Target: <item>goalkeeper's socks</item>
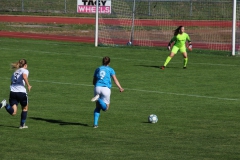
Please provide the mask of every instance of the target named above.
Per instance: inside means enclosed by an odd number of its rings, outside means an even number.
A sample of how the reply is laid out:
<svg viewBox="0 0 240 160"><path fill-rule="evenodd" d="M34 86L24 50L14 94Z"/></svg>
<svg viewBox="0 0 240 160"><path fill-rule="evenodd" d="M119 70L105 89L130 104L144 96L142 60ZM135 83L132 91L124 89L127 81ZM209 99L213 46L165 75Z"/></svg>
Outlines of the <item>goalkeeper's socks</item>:
<svg viewBox="0 0 240 160"><path fill-rule="evenodd" d="M96 107L94 111L94 126L98 126L98 120L100 116L100 108Z"/></svg>
<svg viewBox="0 0 240 160"><path fill-rule="evenodd" d="M184 58L184 67L186 67L188 62L188 58Z"/></svg>
<svg viewBox="0 0 240 160"><path fill-rule="evenodd" d="M106 103L101 99L99 97L98 101L100 105L102 110L105 111L106 111L107 107Z"/></svg>
<svg viewBox="0 0 240 160"><path fill-rule="evenodd" d="M168 56L164 64L165 68L169 62L170 62L172 58L169 56Z"/></svg>
<svg viewBox="0 0 240 160"><path fill-rule="evenodd" d="M6 108L7 112L11 115L13 114L14 110L8 103L5 108Z"/></svg>

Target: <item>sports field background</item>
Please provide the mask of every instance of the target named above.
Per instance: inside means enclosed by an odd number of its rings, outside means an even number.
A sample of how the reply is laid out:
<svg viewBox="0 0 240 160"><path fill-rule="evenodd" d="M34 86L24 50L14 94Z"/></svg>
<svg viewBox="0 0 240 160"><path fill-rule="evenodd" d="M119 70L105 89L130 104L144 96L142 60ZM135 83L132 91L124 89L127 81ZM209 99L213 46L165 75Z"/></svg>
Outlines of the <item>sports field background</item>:
<svg viewBox="0 0 240 160"><path fill-rule="evenodd" d="M19 106L16 117L9 116L5 109L0 109L0 160L54 160L77 159L86 160L97 159L104 160L141 159L164 160L217 160L240 159L239 125L239 105L240 100L239 83L239 56L230 56L231 41L231 21L232 11L228 5L232 5L229 0L207 1L195 1L199 3L195 9L195 21L187 16L189 12L166 14L171 21L157 21L162 23L156 24L142 18L139 24L149 26L158 33L153 35L157 39L155 47L127 47L125 41L121 42L124 46L106 47L94 47L94 16L85 14L85 18L75 13L76 1L67 7L74 8L73 12L65 13L64 7L59 0L45 1L25 0L25 12L21 11L21 4L19 0L1 0L0 5L0 42L1 46L0 55L1 62L0 71L0 100L8 99L9 93L10 77L13 72L10 68L10 64L22 58L27 58L28 64L30 85L34 86L29 94L29 109L27 121L28 129L18 130L21 111ZM182 55L178 54L174 57L165 70L158 69L164 62L169 53L165 48L170 39L165 35L166 41L160 41L162 33L158 25L163 29L168 29L168 36L172 36L172 28L177 27L184 18L187 31L197 40L191 26L192 22L200 27L201 31L214 35L224 34L217 39L228 43L225 47L221 48L217 45L211 45L217 40L215 36L205 37L209 40L206 44L193 42L193 51L188 53L189 61L186 71L182 69L183 63ZM111 63L122 86L126 90L121 94L113 83L110 109L106 113L102 111L99 121L99 128L93 129L93 112L95 105L90 100L93 95L92 79L95 68L101 65L102 56L110 56ZM148 123L147 119L150 114L157 114L159 121L155 124ZM165 12L173 13L171 10L182 11L171 6L172 2L166 5ZM181 20L177 22L172 16L177 16ZM108 23L115 22L112 18ZM169 29L164 25L170 24ZM45 5L38 5L44 2ZM71 8L66 8L68 12ZM224 51L215 51L224 49ZM152 3L152 7L156 4ZM223 6L223 10L219 9Z"/></svg>
<svg viewBox="0 0 240 160"><path fill-rule="evenodd" d="M199 50L196 49L189 53L189 64L186 70L182 69L182 54L177 54L164 71L158 68L163 64L169 52L165 48L137 47L95 47L91 44L7 38L0 38L1 48L0 84L1 88L0 97L7 99L9 94L10 77L12 73L10 69L10 63L22 58L28 59L29 79L30 83L33 87L29 95L29 111L27 121L29 129L19 130L20 109L15 117L11 117L4 109L0 110L0 121L1 160L18 159L30 160L37 159L87 159L156 159L180 160L204 159L215 160L239 159L239 132L240 128L239 121L239 69L239 58L230 56L224 52ZM115 70L118 78L125 92L119 93L118 89L113 84L110 110L106 112L101 112L98 129L92 129L94 104L90 100L93 95L92 77L95 68L101 65L102 56L111 56L111 65ZM147 119L149 114L156 114L159 120L157 124L148 124Z"/></svg>
<svg viewBox="0 0 240 160"><path fill-rule="evenodd" d="M192 39L194 48L202 49L219 50L229 52L232 50L232 29L233 9L232 1L228 0L212 0L192 1L188 0L184 1L171 0L167 1L152 1L138 0L136 3L136 8L134 24L134 40L133 44L139 46L166 46L173 34L172 31L180 25L186 26L186 31ZM0 22L1 36L20 37L25 37L31 38L46 39L53 39L54 34L58 40L77 41L84 41L90 43L94 43L95 30L95 14L90 14L76 13L77 1L61 0L40 0L42 1L27 0L23 1L15 0L10 1L2 0L0 3L0 9L1 13ZM126 45L131 36L132 13L133 1L127 0L112 0L112 12L110 15L102 14L99 15L99 44L118 45ZM236 37L236 51L239 51L238 39ZM238 30L235 35L238 37ZM13 16L5 16L7 15L15 15ZM239 25L237 20L237 27Z"/></svg>

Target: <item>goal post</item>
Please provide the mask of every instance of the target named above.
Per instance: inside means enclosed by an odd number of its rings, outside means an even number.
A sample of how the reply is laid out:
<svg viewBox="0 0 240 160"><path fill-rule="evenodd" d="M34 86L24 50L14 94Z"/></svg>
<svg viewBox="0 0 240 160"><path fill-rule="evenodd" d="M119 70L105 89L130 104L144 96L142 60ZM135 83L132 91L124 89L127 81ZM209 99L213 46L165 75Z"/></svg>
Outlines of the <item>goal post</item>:
<svg viewBox="0 0 240 160"><path fill-rule="evenodd" d="M98 45L98 30L99 26L98 28L98 22L99 18L98 17L99 13L98 8L99 10L99 3L96 3L96 11L95 24L95 47L99 46Z"/></svg>
<svg viewBox="0 0 240 160"><path fill-rule="evenodd" d="M236 12L237 4L237 0L233 0L233 17L232 15L233 19L232 22L233 20L232 27L232 55L235 56L236 48L236 44L235 46L236 42Z"/></svg>

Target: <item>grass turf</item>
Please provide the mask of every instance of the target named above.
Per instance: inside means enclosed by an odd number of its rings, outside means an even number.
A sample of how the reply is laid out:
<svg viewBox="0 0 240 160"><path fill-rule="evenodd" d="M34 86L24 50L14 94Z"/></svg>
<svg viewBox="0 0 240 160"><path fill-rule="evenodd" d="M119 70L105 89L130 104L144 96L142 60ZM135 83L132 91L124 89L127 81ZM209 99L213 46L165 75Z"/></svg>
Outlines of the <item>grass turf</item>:
<svg viewBox="0 0 240 160"><path fill-rule="evenodd" d="M18 130L21 110L19 106L17 116L11 117L3 108L0 112L1 148L0 159L32 159L110 159L187 159L191 160L214 159L240 159L239 132L240 128L239 119L239 100L240 95L238 82L240 78L239 71L239 57L228 56L226 52L199 50L195 50L189 53L189 60L188 69L182 70L182 57L180 53L174 57L165 70L160 70L159 66L163 64L169 53L165 48L127 47L95 47L90 44L71 43L50 41L29 40L0 38L1 46L1 53L0 84L1 88L0 97L8 99L11 72L9 64L23 58L27 58L30 73L29 78L32 90L29 94L29 111L27 121L28 129ZM121 94L113 83L110 111L102 112L99 121L99 128L92 129L94 104L90 100L93 95L92 77L95 68L101 65L102 56L111 56L111 65L115 70L118 78L125 91ZM157 114L159 121L155 124L148 124L147 119L150 114Z"/></svg>

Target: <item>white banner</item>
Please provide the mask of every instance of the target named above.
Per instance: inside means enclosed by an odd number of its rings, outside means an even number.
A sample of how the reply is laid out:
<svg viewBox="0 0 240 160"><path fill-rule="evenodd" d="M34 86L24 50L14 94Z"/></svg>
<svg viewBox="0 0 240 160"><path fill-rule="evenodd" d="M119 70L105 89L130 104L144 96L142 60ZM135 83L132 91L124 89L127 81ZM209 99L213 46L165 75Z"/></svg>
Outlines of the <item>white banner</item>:
<svg viewBox="0 0 240 160"><path fill-rule="evenodd" d="M77 0L77 13L96 13L96 4L97 0ZM98 11L100 11L97 13L104 14L111 14L111 0L98 0L99 2L99 7Z"/></svg>

